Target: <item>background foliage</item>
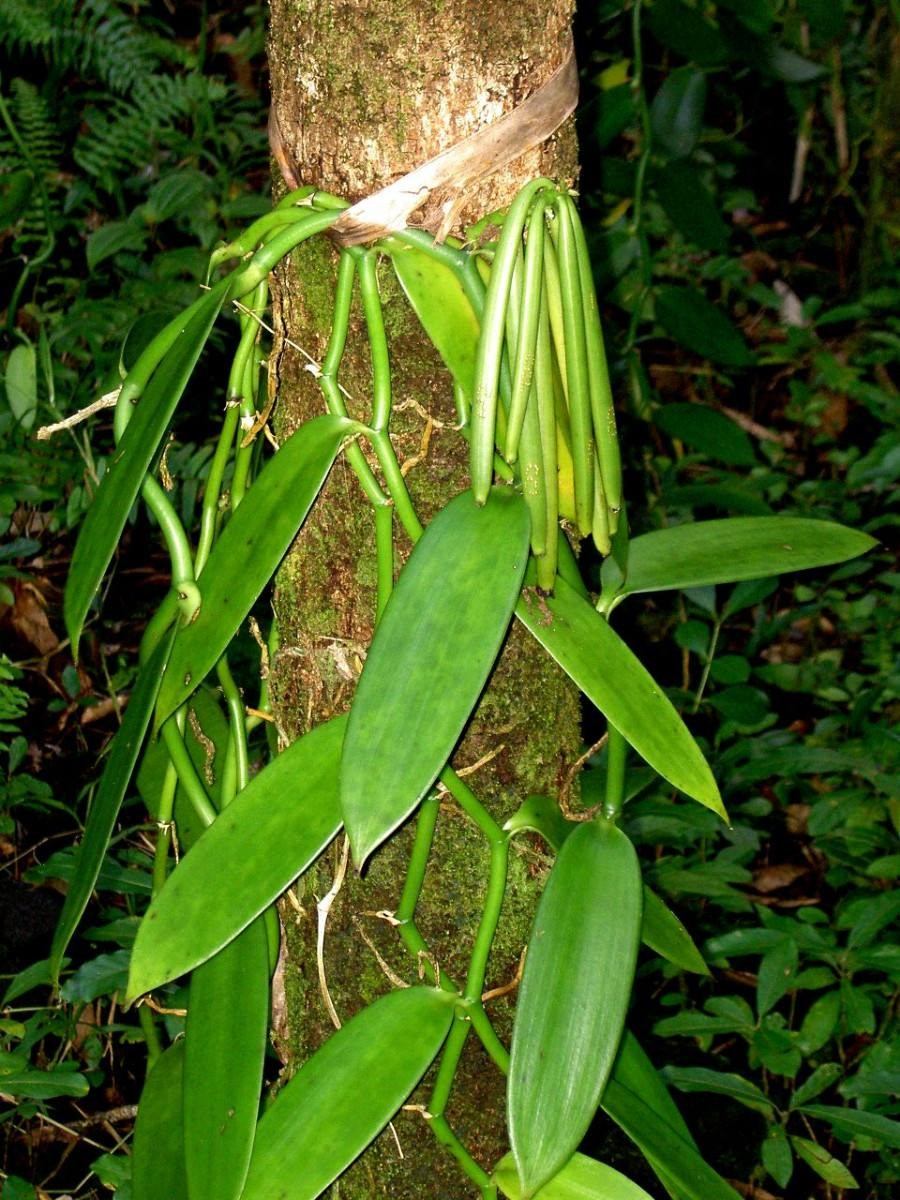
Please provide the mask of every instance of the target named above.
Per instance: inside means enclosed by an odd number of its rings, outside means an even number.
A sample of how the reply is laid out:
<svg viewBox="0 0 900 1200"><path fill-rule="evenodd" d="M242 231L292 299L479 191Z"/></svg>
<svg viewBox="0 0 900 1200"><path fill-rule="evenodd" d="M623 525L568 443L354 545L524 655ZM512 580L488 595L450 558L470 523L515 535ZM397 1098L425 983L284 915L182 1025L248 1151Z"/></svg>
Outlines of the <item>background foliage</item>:
<svg viewBox="0 0 900 1200"><path fill-rule="evenodd" d="M49 1005L38 962L45 953L95 767L129 685L141 613L165 587L139 517L79 669L60 640L59 589L76 529L111 446L108 416L42 443L33 432L117 386L120 366L168 314L192 297L213 243L267 206L262 8L46 0L5 4L0 19L0 278L5 299L4 404L0 410L0 617L7 654L0 665L1 956L9 985L0 1019L6 1200L33 1196L35 1186L88 1198L114 1188L126 1200L128 1109L140 1085L140 1025L116 1008L137 917L149 891L149 858L137 796L105 866L92 926L77 944L60 1005ZM881 3L658 0L641 8L601 2L580 15L582 202L617 382L632 520L637 532L698 517L777 512L839 520L891 541L900 461L897 415L896 126L900 100L895 12ZM753 1196L887 1195L900 1174L896 1148L854 1124L853 1114L898 1115L900 1052L894 1033L900 953L890 934L898 914L898 809L896 571L887 552L814 576L693 591L632 608L630 636L712 753L733 828L634 772L625 829L642 850L650 879L704 942L712 977L685 976L646 956L635 1015L715 1165ZM194 511L211 450L205 434L210 398L199 391L166 459L186 518Z"/></svg>

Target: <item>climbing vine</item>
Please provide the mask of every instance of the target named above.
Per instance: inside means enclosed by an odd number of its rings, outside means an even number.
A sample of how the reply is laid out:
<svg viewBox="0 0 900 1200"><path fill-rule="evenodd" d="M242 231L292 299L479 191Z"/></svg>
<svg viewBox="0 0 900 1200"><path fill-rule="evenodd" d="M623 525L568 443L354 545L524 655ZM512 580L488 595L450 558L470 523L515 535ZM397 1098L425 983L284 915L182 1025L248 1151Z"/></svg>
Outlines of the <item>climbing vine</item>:
<svg viewBox="0 0 900 1200"><path fill-rule="evenodd" d="M259 1200L276 1195L308 1200L321 1194L380 1132L437 1059L424 1117L473 1190L485 1197L644 1197L642 1188L577 1150L598 1105L633 1139L672 1196L710 1200L736 1195L702 1159L670 1095L625 1022L640 941L683 969L705 973L705 963L683 925L643 882L634 848L620 827L627 757L632 751L675 788L726 818L712 770L673 706L612 625L613 612L632 594L738 581L845 561L875 544L867 535L825 521L761 517L695 522L629 539L611 390L587 251L575 201L563 185L537 178L460 241L410 229L341 250L327 350L315 369L325 408L263 460L267 407L262 347L270 271L308 238L326 235L348 206L313 187L300 188L213 256L204 294L151 340L121 384L115 415L116 453L88 513L73 559L64 608L73 649L138 496L156 517L171 558L172 587L142 636L140 674L95 797L52 950L54 976L92 893L126 788L142 754L156 781L153 899L135 941L127 993L134 1002L190 974L187 1035L167 1046L150 1004L138 1008L151 1060L134 1138L133 1179L135 1200ZM377 624L350 710L312 729L250 777L247 735L269 714L266 682L251 707L234 680L228 652L343 454L372 511L377 557ZM280 949L275 901L342 835L359 870L408 819L416 820L408 867L391 919L419 981L387 992L335 1033L260 1112L272 972ZM450 762L513 620L520 621L607 719L606 789L598 811L571 822L552 796L523 796L518 811L501 827ZM452 377L460 436L469 442L471 485L422 527L391 440L392 376L377 277L392 268ZM162 483L161 451L174 413L220 313L234 307L240 327L196 542L193 546ZM448 977L415 920L443 795L450 795L490 848L482 909L464 980ZM526 832L539 835L556 858L534 919L509 1048L494 1029L481 997L505 890L510 841ZM496 1070L506 1075L510 1153L498 1163L478 1163L445 1116L462 1050L470 1034L481 1040ZM352 304L359 292L372 362L371 406L366 420L349 417L339 377ZM586 592L574 553L589 536L604 559L600 597ZM414 544L398 571L397 532Z"/></svg>

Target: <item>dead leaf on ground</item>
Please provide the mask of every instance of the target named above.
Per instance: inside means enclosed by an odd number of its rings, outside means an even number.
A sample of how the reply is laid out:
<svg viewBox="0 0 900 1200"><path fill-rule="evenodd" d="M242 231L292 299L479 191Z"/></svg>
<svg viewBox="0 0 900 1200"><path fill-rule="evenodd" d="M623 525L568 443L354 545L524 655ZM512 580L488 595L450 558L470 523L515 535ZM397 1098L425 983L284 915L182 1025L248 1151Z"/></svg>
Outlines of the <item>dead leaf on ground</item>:
<svg viewBox="0 0 900 1200"><path fill-rule="evenodd" d="M14 603L6 608L2 615L2 625L10 629L16 637L42 657L52 654L59 645L59 639L50 626L46 612L46 600L36 580L12 580Z"/></svg>
<svg viewBox="0 0 900 1200"><path fill-rule="evenodd" d="M761 867L753 872L753 885L756 891L765 894L780 890L789 886L802 876L806 875L810 868L804 865L787 864L772 864Z"/></svg>

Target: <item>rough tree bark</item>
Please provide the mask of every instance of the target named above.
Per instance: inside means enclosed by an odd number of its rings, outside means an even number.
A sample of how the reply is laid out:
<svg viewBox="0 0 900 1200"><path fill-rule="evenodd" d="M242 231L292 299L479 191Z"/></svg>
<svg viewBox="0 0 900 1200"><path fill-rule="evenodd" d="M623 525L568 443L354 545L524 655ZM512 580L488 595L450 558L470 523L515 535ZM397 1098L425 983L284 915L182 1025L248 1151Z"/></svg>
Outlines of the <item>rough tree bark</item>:
<svg viewBox="0 0 900 1200"><path fill-rule="evenodd" d="M559 66L567 49L572 0L527 6L505 0L484 4L468 0L271 0L270 58L273 102L281 132L300 179L356 201L498 117L525 98ZM347 707L374 623L374 522L350 469L339 463L279 578L275 604L280 640L270 683L280 729L290 738ZM488 689L453 762L458 768L483 763L467 780L501 820L533 791L557 792L579 750L578 697L521 627L514 627ZM385 262L379 272L395 383L395 444L423 522L468 483L466 446L455 431L450 379L418 327ZM343 1020L391 986L374 951L398 974L411 981L417 970L388 923L374 915L397 906L409 842L408 828L377 854L362 881L349 871L329 915L323 963L335 1009ZM329 330L336 254L326 241L304 245L274 283L276 340L271 372L281 436L322 409L321 395L293 341L320 361ZM450 803L444 803L420 911L420 925L442 967L462 978L488 874L485 844ZM331 1190L343 1200L451 1200L474 1192L416 1112L403 1112L375 1145ZM333 1030L321 994L316 964L316 900L330 888L341 849L337 845L282 909L286 932L285 1002L276 1033L286 1062L301 1060ZM447 1117L459 1135L488 1170L504 1150L502 1078L471 1037ZM508 894L487 984L495 989L514 980L546 866L537 841L514 851ZM538 150L528 153L464 198L461 226L507 203L521 184L539 173L572 180L578 164L572 123ZM360 314L356 311L341 380L361 414L366 411L371 379ZM512 990L488 1007L501 1035L508 1037L515 996ZM398 532L400 556L409 549Z"/></svg>

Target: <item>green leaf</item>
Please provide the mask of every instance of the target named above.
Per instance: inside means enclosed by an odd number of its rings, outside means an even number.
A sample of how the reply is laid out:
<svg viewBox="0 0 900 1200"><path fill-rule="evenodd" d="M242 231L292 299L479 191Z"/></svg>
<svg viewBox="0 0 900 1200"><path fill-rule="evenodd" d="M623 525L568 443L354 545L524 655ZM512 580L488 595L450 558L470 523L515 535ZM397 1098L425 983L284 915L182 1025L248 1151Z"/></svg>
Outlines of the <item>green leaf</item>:
<svg viewBox="0 0 900 1200"><path fill-rule="evenodd" d="M667 164L656 178L655 182L657 194L664 210L678 231L690 242L706 250L714 252L722 252L727 248L730 232L711 194L701 180L695 168L685 161L677 160Z"/></svg>
<svg viewBox="0 0 900 1200"><path fill-rule="evenodd" d="M657 1172L663 1171L667 1177L688 1200L737 1200L737 1193L704 1161L695 1148L686 1141L664 1121L660 1121L653 1110L636 1095L615 1081L610 1079L601 1102L603 1108L641 1150Z"/></svg>
<svg viewBox="0 0 900 1200"><path fill-rule="evenodd" d="M338 770L346 720L342 716L319 726L287 748L241 791L191 849L150 905L133 947L129 985L129 999L158 987L206 961L258 916L314 861L339 830Z"/></svg>
<svg viewBox="0 0 900 1200"><path fill-rule="evenodd" d="M857 1136L875 1139L885 1146L900 1150L900 1122L876 1113L869 1112L859 1109L828 1105L817 1105L803 1104L798 1106L799 1110L809 1116L827 1121L832 1127L837 1136L843 1140L850 1141Z"/></svg>
<svg viewBox="0 0 900 1200"><path fill-rule="evenodd" d="M675 159L688 156L694 149L701 135L706 97L706 77L704 72L691 67L683 67L673 71L666 77L654 98L650 108L651 127L655 144L665 153ZM665 188L661 183L660 195L665 205Z"/></svg>
<svg viewBox="0 0 900 1200"><path fill-rule="evenodd" d="M34 176L31 170L23 169L5 172L0 177L0 228L8 229L24 215L30 203L34 186Z"/></svg>
<svg viewBox="0 0 900 1200"><path fill-rule="evenodd" d="M133 1138L132 1171L133 1200L188 1200L184 1158L182 1089L183 1083L184 1040L176 1042L163 1053L151 1069L141 1094Z"/></svg>
<svg viewBox="0 0 900 1200"><path fill-rule="evenodd" d="M0 1200L36 1200L37 1194L34 1187L21 1177L13 1175L6 1175L0 1195Z"/></svg>
<svg viewBox="0 0 900 1200"><path fill-rule="evenodd" d="M65 1065L53 1069L43 1070L10 1064L7 1068L0 1067L0 1093L11 1095L17 1099L46 1100L63 1096L72 1097L83 1097L90 1091L90 1084L83 1074L70 1069Z"/></svg>
<svg viewBox="0 0 900 1200"><path fill-rule="evenodd" d="M796 940L785 935L781 940L764 954L759 965L757 979L757 1002L758 1013L761 1018L772 1009L791 987L799 965L799 950Z"/></svg>
<svg viewBox="0 0 900 1200"><path fill-rule="evenodd" d="M455 498L431 522L405 565L375 633L351 708L341 768L342 809L355 860L358 865L410 814L443 769L482 691L508 627L520 589L528 556L529 516L523 499L509 489L494 488L487 503L479 508L468 490Z"/></svg>
<svg viewBox="0 0 900 1200"><path fill-rule="evenodd" d="M683 970L709 976L709 970L701 954L687 930L679 919L655 893L645 886L643 892L643 914L641 940L657 953Z"/></svg>
<svg viewBox="0 0 900 1200"><path fill-rule="evenodd" d="M32 429L37 413L37 379L36 352L34 346L29 343L19 343L11 350L7 359L4 381L9 408L16 422L26 431Z"/></svg>
<svg viewBox="0 0 900 1200"><path fill-rule="evenodd" d="M594 137L599 149L604 149L630 124L634 117L634 94L630 83L623 83L611 88L599 90L595 99L595 115L593 125Z"/></svg>
<svg viewBox="0 0 900 1200"><path fill-rule="evenodd" d="M791 1135L790 1142L796 1154L822 1178L828 1183L839 1188L857 1188L859 1184L846 1166L834 1157L822 1146L811 1140Z"/></svg>
<svg viewBox="0 0 900 1200"><path fill-rule="evenodd" d="M130 219L122 221L108 222L100 226L89 235L86 242L86 255L88 271L92 273L101 262L123 251L143 251L149 235L147 230Z"/></svg>
<svg viewBox="0 0 900 1200"><path fill-rule="evenodd" d="M96 793L88 815L83 838L77 852L75 866L54 936L49 960L52 981L58 981L63 955L87 905L99 876L110 838L148 726L172 642L172 635L163 640L140 671L120 728L116 734Z"/></svg>
<svg viewBox="0 0 900 1200"><path fill-rule="evenodd" d="M259 918L191 975L186 1027L184 1069L184 1152L191 1200L239 1200L246 1177L256 1130L268 1034L269 1002L269 963L265 925Z"/></svg>
<svg viewBox="0 0 900 1200"><path fill-rule="evenodd" d="M666 1067L663 1072L665 1079L675 1087L686 1093L699 1092L727 1095L755 1111L770 1113L773 1107L772 1103L762 1091L753 1083L736 1074L700 1068Z"/></svg>
<svg viewBox="0 0 900 1200"><path fill-rule="evenodd" d="M277 1196L290 1196L290 1200L313 1200L338 1176L379 1133L411 1093L443 1043L453 1019L453 995L437 989L417 986L388 993L361 1011L318 1050L279 1093L259 1123L248 1177L241 1200L270 1200Z"/></svg>
<svg viewBox="0 0 900 1200"><path fill-rule="evenodd" d="M605 821L582 823L564 842L542 895L532 931L515 1017L508 1087L508 1120L511 1146L525 1195L531 1195L561 1169L580 1143L593 1116L616 1057L632 987L641 923L641 873L631 842L614 824Z"/></svg>
<svg viewBox="0 0 900 1200"><path fill-rule="evenodd" d="M712 304L700 290L688 286L667 285L657 289L655 311L658 320L675 341L698 355L715 363L734 368L753 366L757 360L741 334L721 309Z"/></svg>
<svg viewBox="0 0 900 1200"><path fill-rule="evenodd" d="M709 971L703 958L683 924L661 899L645 885L643 891L641 941L669 961L687 971L708 975ZM566 839L578 828L578 823L566 819L562 814L556 801L546 795L531 795L503 825L503 829L512 835L522 831L536 832L558 853Z"/></svg>
<svg viewBox="0 0 900 1200"><path fill-rule="evenodd" d="M782 1188L786 1187L793 1173L793 1156L788 1138L781 1126L777 1125L771 1125L766 1137L761 1146L761 1156L763 1165L774 1180Z"/></svg>
<svg viewBox="0 0 900 1200"><path fill-rule="evenodd" d="M597 611L559 578L553 596L544 598L527 588L515 611L518 617L593 703L637 751L649 765L672 784L722 816L725 812L711 770L689 731L665 695L633 653Z"/></svg>
<svg viewBox="0 0 900 1200"><path fill-rule="evenodd" d="M844 1069L840 1063L831 1062L822 1064L813 1071L805 1081L794 1090L790 1100L790 1107L795 1108L804 1105L829 1088L841 1078L844 1073Z"/></svg>
<svg viewBox="0 0 900 1200"><path fill-rule="evenodd" d="M534 1194L534 1200L650 1200L649 1194L615 1169L576 1152L557 1175ZM520 1186L512 1154L507 1154L495 1167L493 1178L503 1195L512 1200L524 1200L526 1195Z"/></svg>
<svg viewBox="0 0 900 1200"><path fill-rule="evenodd" d="M696 8L690 7L680 0L658 0L647 10L644 18L648 27L657 39L677 54L701 66L719 66L729 57L729 49L716 26L704 19Z"/></svg>
<svg viewBox="0 0 900 1200"><path fill-rule="evenodd" d="M696 1144L661 1075L655 1068L633 1034L626 1030L610 1078L627 1093L640 1097L653 1113L654 1118L669 1126L674 1133L691 1148L696 1150ZM674 1200L682 1200L680 1191L662 1166L650 1157L650 1165ZM611 1097L608 1089L600 1103L606 1112L615 1119L615 1088Z"/></svg>
<svg viewBox="0 0 900 1200"><path fill-rule="evenodd" d="M717 0L717 7L728 9L736 15L739 21L752 31L759 34L764 34L771 28L774 18L774 10L770 0ZM832 0L825 0L830 6Z"/></svg>
<svg viewBox="0 0 900 1200"><path fill-rule="evenodd" d="M101 996L112 995L117 991L124 988L127 979L129 955L129 951L120 949L109 954L103 954L83 964L66 982L60 990L61 997L69 1003L76 1004L87 1003Z"/></svg>
<svg viewBox="0 0 900 1200"><path fill-rule="evenodd" d="M695 522L643 534L630 542L627 579L622 584L619 570L608 559L602 570L604 596L614 594L617 600L641 592L678 589L767 577L783 572L827 566L860 556L878 544L871 536L835 523L795 517L747 517Z"/></svg>
<svg viewBox="0 0 900 1200"><path fill-rule="evenodd" d="M658 409L654 415L654 423L666 433L685 442L687 446L728 465L751 467L757 462L750 439L731 419L716 410L700 404L684 403L670 403Z"/></svg>
<svg viewBox="0 0 900 1200"><path fill-rule="evenodd" d="M74 552L64 598L65 622L75 656L85 617L111 559L139 490L217 317L230 283L225 279L194 305L173 345L153 374L102 480L82 526Z"/></svg>
<svg viewBox="0 0 900 1200"><path fill-rule="evenodd" d="M357 423L335 415L323 415L303 424L280 448L256 479L245 502L240 505L218 539L199 579L201 606L194 620L180 631L160 694L156 717L157 728L187 699L217 662L273 574L304 521L325 480L343 441L361 428Z"/></svg>
<svg viewBox="0 0 900 1200"><path fill-rule="evenodd" d="M51 966L50 959L45 959L32 964L13 976L0 1001L0 1007L4 1007L36 988L45 986L50 987L54 982L51 972ZM63 959L59 967L64 967L68 965L69 959Z"/></svg>
<svg viewBox="0 0 900 1200"><path fill-rule="evenodd" d="M473 394L475 358L481 325L457 276L451 269L414 247L389 240L385 245L404 291L423 328L456 382L471 402Z"/></svg>

